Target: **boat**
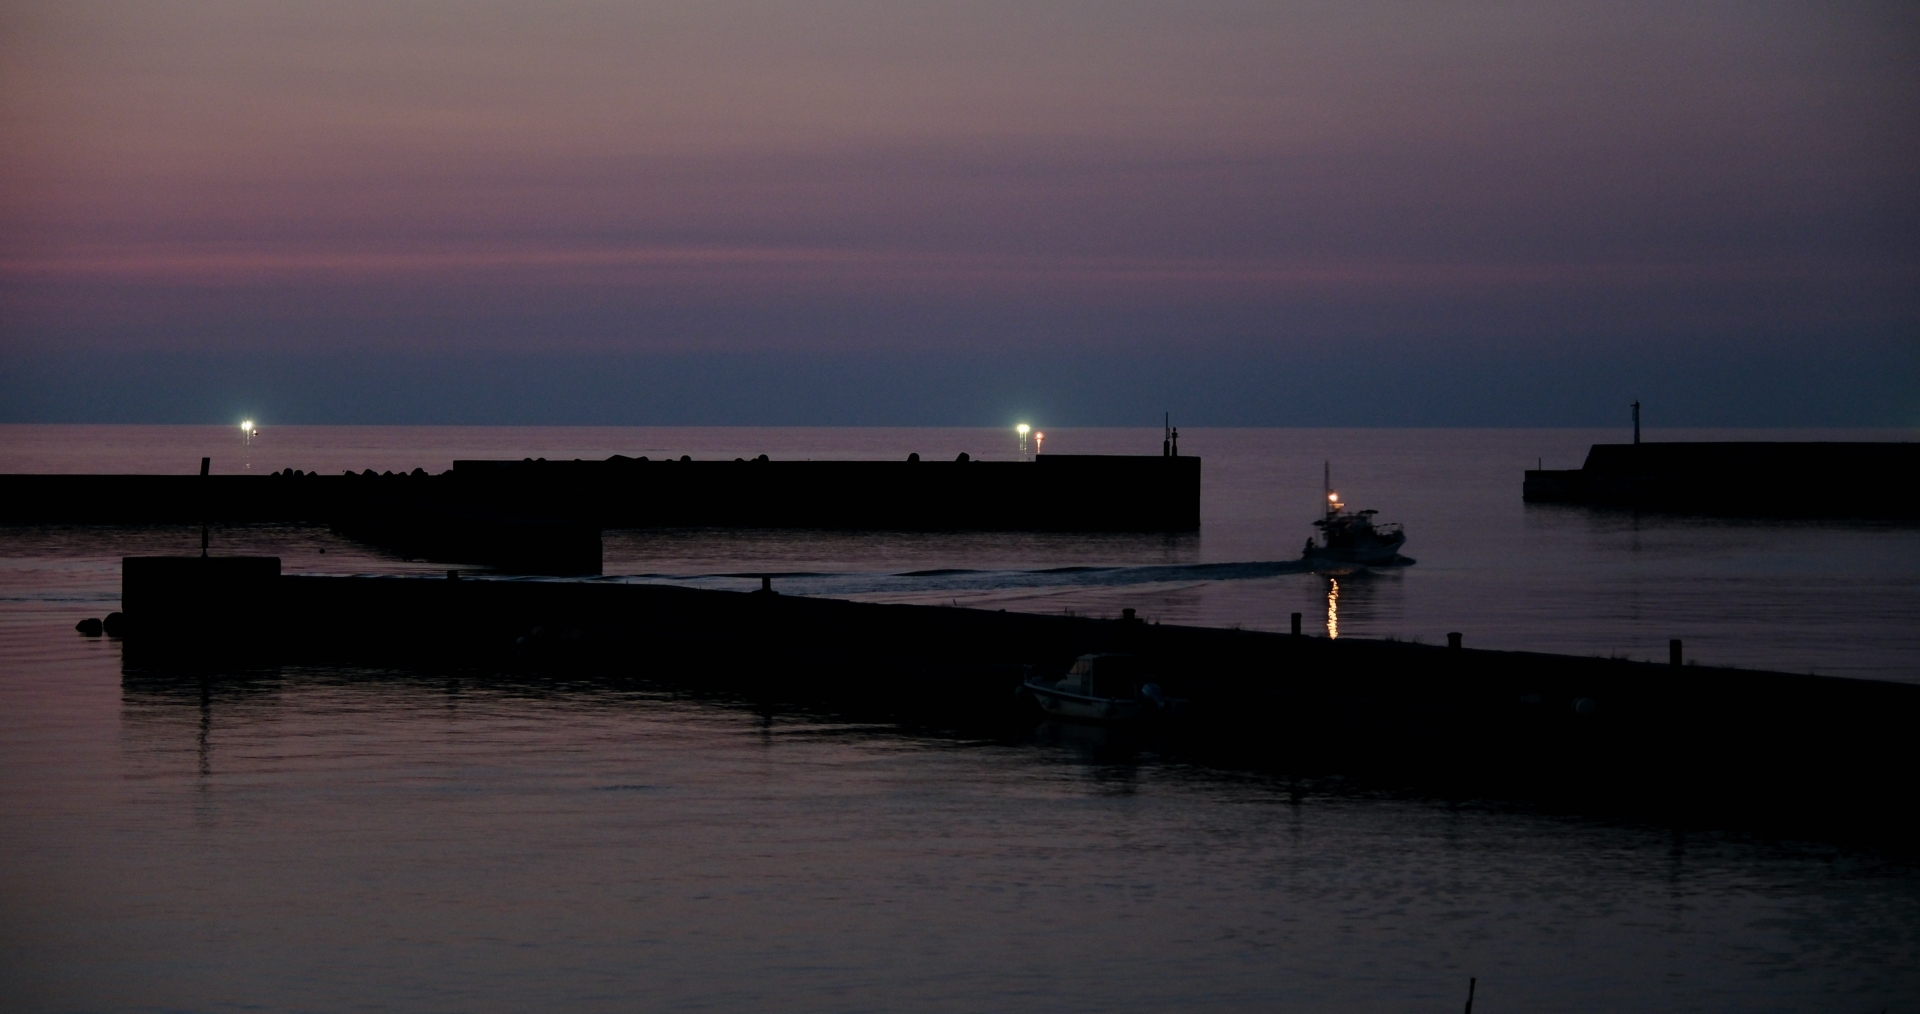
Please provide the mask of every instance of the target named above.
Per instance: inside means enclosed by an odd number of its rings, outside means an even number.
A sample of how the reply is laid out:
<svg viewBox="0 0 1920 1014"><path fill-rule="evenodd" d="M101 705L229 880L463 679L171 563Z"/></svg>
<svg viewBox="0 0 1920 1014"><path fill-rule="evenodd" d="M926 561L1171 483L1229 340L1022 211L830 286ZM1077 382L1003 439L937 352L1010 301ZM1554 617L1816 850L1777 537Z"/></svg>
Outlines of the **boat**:
<svg viewBox="0 0 1920 1014"><path fill-rule="evenodd" d="M1104 722L1127 722L1174 710L1178 702L1165 696L1160 687L1142 674L1136 657L1124 654L1100 653L1079 656L1064 677L1031 674L1018 690L1020 694L1031 698L1045 714L1057 717Z"/></svg>
<svg viewBox="0 0 1920 1014"><path fill-rule="evenodd" d="M1376 510L1346 511L1346 505L1332 488L1329 462L1325 472L1325 515L1312 524L1321 530L1320 541L1309 536L1301 558L1315 568L1386 566L1412 564L1413 560L1400 555L1399 551L1407 539L1402 526L1396 523L1375 523Z"/></svg>

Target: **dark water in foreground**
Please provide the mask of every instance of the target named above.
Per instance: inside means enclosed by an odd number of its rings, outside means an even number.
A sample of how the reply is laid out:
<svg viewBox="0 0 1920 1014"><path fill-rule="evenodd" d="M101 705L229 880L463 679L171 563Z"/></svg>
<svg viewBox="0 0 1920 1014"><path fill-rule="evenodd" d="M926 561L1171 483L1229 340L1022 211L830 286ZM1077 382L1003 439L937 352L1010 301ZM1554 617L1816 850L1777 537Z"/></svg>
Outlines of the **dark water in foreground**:
<svg viewBox="0 0 1920 1014"><path fill-rule="evenodd" d="M0 529L0 995L22 1010L1151 1010L1456 1011L1477 975L1476 1010L1920 1011L1920 868L1852 850L1542 813L1493 801L1392 798L1317 779L1193 767L1083 728L1046 726L988 741L686 696L671 673L591 672L564 681L355 669L291 670L207 682L122 678L117 644L75 636L72 621L112 608L121 553L181 550L194 532ZM1294 555L1319 481L1319 448L1272 462L1261 447L1337 444L1362 499L1409 523L1415 568L1340 589L1341 632L1438 636L1459 628L1483 646L1551 647L1541 628L1584 649L1652 655L1670 631L1761 665L1774 644L1803 653L1777 665L1915 678L1915 536L1910 529L1637 519L1519 508L1515 457L1527 434L1344 433L1188 435L1184 445L1208 455L1208 529L1183 540L639 532L610 538L610 571L724 585L732 572L806 571L782 582L873 597L1109 612L1125 604L1172 619L1278 626L1301 602L1326 608L1326 579L1261 565ZM369 555L312 530L273 528L221 532L226 549L281 552L292 570L378 571L428 568ZM736 443L848 439L806 431L650 432L673 448ZM874 443L985 440L981 433L858 432ZM1422 487L1395 465L1460 477L1458 486ZM434 466L440 445L378 467ZM1534 435L1583 447L1590 434Z"/></svg>

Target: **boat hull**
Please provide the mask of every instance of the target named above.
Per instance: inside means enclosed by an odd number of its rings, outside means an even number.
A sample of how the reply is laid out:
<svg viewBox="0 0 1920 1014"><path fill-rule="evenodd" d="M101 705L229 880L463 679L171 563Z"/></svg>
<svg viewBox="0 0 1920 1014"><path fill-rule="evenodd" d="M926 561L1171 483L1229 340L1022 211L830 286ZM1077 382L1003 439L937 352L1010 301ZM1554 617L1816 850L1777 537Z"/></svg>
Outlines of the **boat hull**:
<svg viewBox="0 0 1920 1014"><path fill-rule="evenodd" d="M1413 563L1411 559L1399 555L1397 545L1366 549L1320 548L1304 553L1302 559L1311 566L1393 566Z"/></svg>
<svg viewBox="0 0 1920 1014"><path fill-rule="evenodd" d="M1138 720L1148 713L1148 703L1139 699L1094 697L1058 690L1043 684L1027 683L1023 688L1030 694L1041 711L1050 716L1084 721L1103 722L1126 722Z"/></svg>

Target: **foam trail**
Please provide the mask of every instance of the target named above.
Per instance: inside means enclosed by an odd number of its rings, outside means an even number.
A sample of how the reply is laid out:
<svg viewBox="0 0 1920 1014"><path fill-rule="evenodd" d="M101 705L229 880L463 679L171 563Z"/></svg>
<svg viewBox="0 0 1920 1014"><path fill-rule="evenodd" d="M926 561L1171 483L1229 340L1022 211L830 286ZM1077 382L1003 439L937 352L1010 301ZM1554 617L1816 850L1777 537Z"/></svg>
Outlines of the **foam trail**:
<svg viewBox="0 0 1920 1014"><path fill-rule="evenodd" d="M1078 566L1032 570L990 570L940 569L888 574L872 572L833 573L805 572L768 574L779 581L780 590L790 594L832 596L933 592L977 592L1027 588L1124 586L1172 582L1208 582L1248 580L1308 572L1309 566L1301 560L1196 564L1120 566ZM762 573L726 573L701 575L645 574L607 577L611 580L648 583L668 583L696 587L736 589L757 583Z"/></svg>

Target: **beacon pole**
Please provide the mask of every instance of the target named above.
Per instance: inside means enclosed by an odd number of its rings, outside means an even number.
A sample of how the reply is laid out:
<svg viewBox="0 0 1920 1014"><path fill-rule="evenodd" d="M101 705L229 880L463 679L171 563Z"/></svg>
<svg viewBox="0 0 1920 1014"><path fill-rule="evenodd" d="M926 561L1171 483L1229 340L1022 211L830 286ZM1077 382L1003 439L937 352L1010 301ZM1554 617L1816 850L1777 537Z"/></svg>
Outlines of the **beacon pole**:
<svg viewBox="0 0 1920 1014"><path fill-rule="evenodd" d="M201 537L201 557L208 557L209 541L209 527L207 519L207 513L210 508L210 503L207 495L206 484L202 482L200 496L203 519ZM200 476L205 478L210 476L210 457L203 457L200 466Z"/></svg>

